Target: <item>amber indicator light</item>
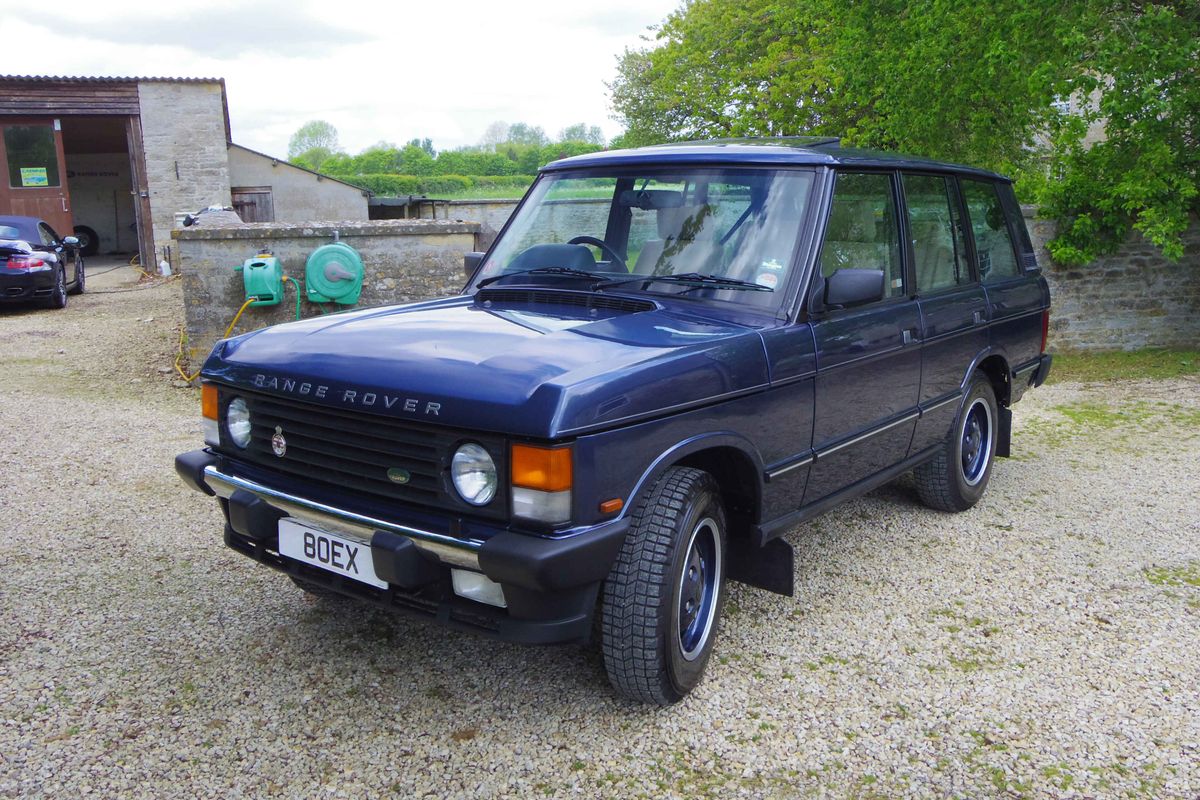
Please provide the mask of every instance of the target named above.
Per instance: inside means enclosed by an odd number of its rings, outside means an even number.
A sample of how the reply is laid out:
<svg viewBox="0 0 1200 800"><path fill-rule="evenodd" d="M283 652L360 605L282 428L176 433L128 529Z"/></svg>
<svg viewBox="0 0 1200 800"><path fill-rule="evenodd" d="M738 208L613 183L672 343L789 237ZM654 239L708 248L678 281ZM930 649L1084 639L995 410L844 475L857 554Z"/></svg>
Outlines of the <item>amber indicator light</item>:
<svg viewBox="0 0 1200 800"><path fill-rule="evenodd" d="M606 514L616 513L622 509L623 505L623 500L619 498L614 498L601 503L599 507L601 513Z"/></svg>
<svg viewBox="0 0 1200 800"><path fill-rule="evenodd" d="M217 387L212 384L202 384L202 416L207 419L218 420L218 404Z"/></svg>
<svg viewBox="0 0 1200 800"><path fill-rule="evenodd" d="M563 491L572 488L572 455L570 447L548 448L517 444L512 446L512 485L519 487L551 492Z"/></svg>

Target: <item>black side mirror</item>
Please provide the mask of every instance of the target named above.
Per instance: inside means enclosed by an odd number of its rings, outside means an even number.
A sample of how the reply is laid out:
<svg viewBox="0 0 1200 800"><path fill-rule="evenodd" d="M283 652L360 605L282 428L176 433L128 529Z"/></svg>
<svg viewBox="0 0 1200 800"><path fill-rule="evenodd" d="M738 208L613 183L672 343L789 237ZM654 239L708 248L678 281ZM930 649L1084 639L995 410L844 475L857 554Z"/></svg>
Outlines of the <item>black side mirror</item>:
<svg viewBox="0 0 1200 800"><path fill-rule="evenodd" d="M73 249L78 247L80 243L78 238L74 236L68 236L63 238L62 243L66 246Z"/></svg>
<svg viewBox="0 0 1200 800"><path fill-rule="evenodd" d="M884 270L860 269L838 269L827 278L825 284L825 306L845 308L878 301L884 299Z"/></svg>
<svg viewBox="0 0 1200 800"><path fill-rule="evenodd" d="M464 276L466 280L470 280L478 269L483 260L485 253L481 252L469 252L464 254Z"/></svg>

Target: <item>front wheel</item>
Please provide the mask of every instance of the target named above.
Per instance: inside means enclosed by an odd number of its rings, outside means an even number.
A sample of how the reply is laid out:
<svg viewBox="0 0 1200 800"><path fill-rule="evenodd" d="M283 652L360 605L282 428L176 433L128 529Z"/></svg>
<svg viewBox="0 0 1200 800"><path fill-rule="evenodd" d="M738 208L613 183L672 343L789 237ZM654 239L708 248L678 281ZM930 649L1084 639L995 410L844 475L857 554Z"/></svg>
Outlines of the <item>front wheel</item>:
<svg viewBox="0 0 1200 800"><path fill-rule="evenodd" d="M617 560L605 582L601 602L601 647L609 680L618 691L629 698L660 705L676 703L701 681L715 641L724 597L727 534L725 515L717 486L710 474L694 468L669 469L634 512L632 525Z"/></svg>
<svg viewBox="0 0 1200 800"><path fill-rule="evenodd" d="M82 257L77 256L75 263L75 284L70 294L82 294L85 290L85 282L86 282L84 261Z"/></svg>
<svg viewBox="0 0 1200 800"><path fill-rule="evenodd" d="M916 468L914 472L918 494L923 503L935 509L952 512L964 511L975 505L982 496L989 481L995 455L998 427L998 415L994 389L986 376L976 372L961 407L950 436L934 459Z"/></svg>

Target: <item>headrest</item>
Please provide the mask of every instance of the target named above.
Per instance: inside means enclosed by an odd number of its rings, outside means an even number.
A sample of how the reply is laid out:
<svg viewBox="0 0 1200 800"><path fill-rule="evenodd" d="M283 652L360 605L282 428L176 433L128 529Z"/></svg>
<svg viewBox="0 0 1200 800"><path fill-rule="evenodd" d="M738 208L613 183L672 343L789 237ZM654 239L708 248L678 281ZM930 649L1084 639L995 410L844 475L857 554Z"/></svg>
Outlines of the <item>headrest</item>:
<svg viewBox="0 0 1200 800"><path fill-rule="evenodd" d="M713 209L708 205L695 205L660 209L656 212L659 237L663 239L671 238L675 239L692 240L698 238L699 233L713 217Z"/></svg>

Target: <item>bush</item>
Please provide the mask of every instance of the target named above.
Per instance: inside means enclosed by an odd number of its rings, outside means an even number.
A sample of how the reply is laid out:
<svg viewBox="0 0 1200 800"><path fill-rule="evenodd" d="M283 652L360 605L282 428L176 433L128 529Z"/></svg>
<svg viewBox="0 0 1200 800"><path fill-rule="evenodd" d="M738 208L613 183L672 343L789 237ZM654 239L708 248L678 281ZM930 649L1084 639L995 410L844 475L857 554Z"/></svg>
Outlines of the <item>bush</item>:
<svg viewBox="0 0 1200 800"><path fill-rule="evenodd" d="M364 188L379 196L432 195L461 194L475 188L486 189L511 188L517 193L522 193L532 182L532 176L511 175L495 176L433 175L428 176L377 174L334 176Z"/></svg>

